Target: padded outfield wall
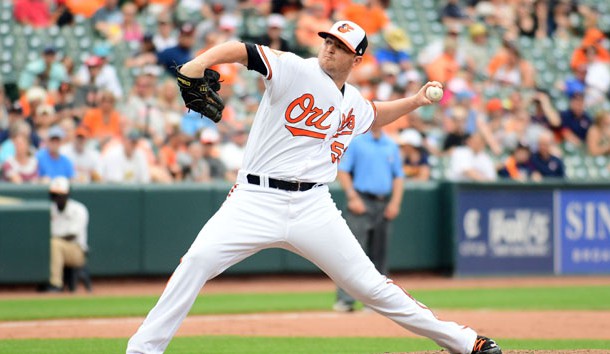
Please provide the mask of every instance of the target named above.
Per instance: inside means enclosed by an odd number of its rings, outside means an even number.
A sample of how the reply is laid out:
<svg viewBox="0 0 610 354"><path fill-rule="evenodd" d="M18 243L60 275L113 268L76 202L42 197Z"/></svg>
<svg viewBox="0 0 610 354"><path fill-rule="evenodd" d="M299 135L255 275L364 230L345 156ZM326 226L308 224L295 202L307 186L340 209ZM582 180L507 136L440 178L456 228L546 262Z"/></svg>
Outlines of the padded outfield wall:
<svg viewBox="0 0 610 354"><path fill-rule="evenodd" d="M390 271L434 270L451 271L458 275L501 274L610 274L610 184L549 183L530 185L507 183L481 184L428 183L407 183L400 217L392 225L389 253ZM89 257L90 273L95 276L167 275L171 273L201 228L224 201L231 185L223 184L130 185L74 185L73 198L82 201L90 210L89 242L91 250ZM0 184L0 196L19 198L21 202L0 208L0 283L25 283L43 281L48 271L48 204L46 187ZM266 273L301 273L320 272L310 261L283 250L272 249L263 251L230 268L226 273L241 274ZM341 210L345 207L345 199L339 185L331 185L331 192Z"/></svg>

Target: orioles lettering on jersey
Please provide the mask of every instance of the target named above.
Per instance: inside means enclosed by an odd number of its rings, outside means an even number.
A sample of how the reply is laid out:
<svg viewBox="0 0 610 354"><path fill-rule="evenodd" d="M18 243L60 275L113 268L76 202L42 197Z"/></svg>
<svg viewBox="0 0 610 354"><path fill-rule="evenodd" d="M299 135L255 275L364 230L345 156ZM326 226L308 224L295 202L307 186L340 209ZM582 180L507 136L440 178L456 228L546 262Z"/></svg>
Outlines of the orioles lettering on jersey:
<svg viewBox="0 0 610 354"><path fill-rule="evenodd" d="M342 116L341 123L337 132L333 137L334 138L335 138L341 135L352 135L353 131L355 127L355 117L353 114L353 107L348 113L346 117L346 115L342 113Z"/></svg>
<svg viewBox="0 0 610 354"><path fill-rule="evenodd" d="M306 136L319 139L323 139L327 136L323 131L327 130L332 126L328 125L324 125L324 122L334 110L334 106L332 106L325 112L320 108L315 106L314 96L310 94L303 94L303 95L292 101L288 106L285 113L285 118L288 123L284 126L291 132L293 136ZM309 129L301 128L293 125L304 120L305 119L305 124Z"/></svg>

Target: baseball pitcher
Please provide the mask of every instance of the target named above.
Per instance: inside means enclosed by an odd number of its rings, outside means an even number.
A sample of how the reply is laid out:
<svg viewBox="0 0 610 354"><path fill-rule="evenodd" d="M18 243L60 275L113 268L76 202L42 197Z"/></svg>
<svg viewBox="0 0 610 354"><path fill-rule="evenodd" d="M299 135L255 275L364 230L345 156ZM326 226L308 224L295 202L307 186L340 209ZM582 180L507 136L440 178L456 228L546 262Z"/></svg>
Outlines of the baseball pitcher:
<svg viewBox="0 0 610 354"><path fill-rule="evenodd" d="M291 53L272 50L264 46L232 41L221 44L206 51L179 68L178 83L187 107L215 121L221 120L223 103L216 93L218 86L217 76L209 68L220 63L240 63L264 76L266 89L253 123L246 149L242 168L224 204L202 229L170 279L161 297L128 344L127 353L163 353L205 283L236 263L266 248L282 248L302 256L318 266L340 287L367 306L414 333L428 337L452 353L500 354L501 350L493 340L479 335L471 328L452 322L441 321L426 307L378 271L367 257L342 217L331 197L327 184L335 179L339 162L354 136L366 132L373 126L382 126L419 107L433 103L424 93L429 86L443 87L437 82L427 82L415 96L384 102L371 102L364 99L355 87L345 83L351 70L361 63L367 44L366 34L360 26L350 21L338 21L329 31L318 33L324 40L317 58L303 59Z"/></svg>

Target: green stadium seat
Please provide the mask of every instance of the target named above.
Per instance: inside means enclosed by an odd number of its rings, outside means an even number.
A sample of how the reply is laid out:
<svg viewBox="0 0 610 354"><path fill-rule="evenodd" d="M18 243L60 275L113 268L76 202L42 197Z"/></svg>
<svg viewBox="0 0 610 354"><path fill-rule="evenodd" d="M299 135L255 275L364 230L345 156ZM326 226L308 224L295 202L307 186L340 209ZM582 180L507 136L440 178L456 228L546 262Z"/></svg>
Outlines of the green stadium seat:
<svg viewBox="0 0 610 354"><path fill-rule="evenodd" d="M67 43L66 39L62 37L58 37L53 40L53 44L58 50L62 50L66 47Z"/></svg>
<svg viewBox="0 0 610 354"><path fill-rule="evenodd" d="M603 156L596 156L594 159L595 164L599 167L605 167L607 166L609 162L607 157L602 155Z"/></svg>
<svg viewBox="0 0 610 354"><path fill-rule="evenodd" d="M4 23L8 24L13 22L12 9L8 9L8 10L3 9L0 13L0 23Z"/></svg>
<svg viewBox="0 0 610 354"><path fill-rule="evenodd" d="M3 24L0 24L0 35L1 37L8 36L11 31L11 26L5 23L1 23Z"/></svg>
<svg viewBox="0 0 610 354"><path fill-rule="evenodd" d="M0 55L0 61L4 63L8 63L12 62L13 58L13 56L11 52L9 51L2 51Z"/></svg>
<svg viewBox="0 0 610 354"><path fill-rule="evenodd" d="M88 33L86 32L88 32L84 25L74 25L73 29L72 27L72 32L75 37L80 38L81 38L87 35Z"/></svg>
<svg viewBox="0 0 610 354"><path fill-rule="evenodd" d="M54 26L49 27L46 32L47 35L52 38L55 38L61 35L60 29L58 26L54 25Z"/></svg>
<svg viewBox="0 0 610 354"><path fill-rule="evenodd" d="M33 50L39 49L41 48L43 43L42 39L37 36L33 35L33 36L29 38L28 43L28 47Z"/></svg>
<svg viewBox="0 0 610 354"><path fill-rule="evenodd" d="M422 1L417 4L424 6L422 7L429 10L433 10L438 11L436 2L432 1Z"/></svg>
<svg viewBox="0 0 610 354"><path fill-rule="evenodd" d="M80 39L79 38L78 44L79 48L83 51L85 51L90 52L93 47L93 41L88 37L84 37Z"/></svg>
<svg viewBox="0 0 610 354"><path fill-rule="evenodd" d="M405 9L413 8L414 6L414 0L401 0L403 1L395 2L401 6Z"/></svg>

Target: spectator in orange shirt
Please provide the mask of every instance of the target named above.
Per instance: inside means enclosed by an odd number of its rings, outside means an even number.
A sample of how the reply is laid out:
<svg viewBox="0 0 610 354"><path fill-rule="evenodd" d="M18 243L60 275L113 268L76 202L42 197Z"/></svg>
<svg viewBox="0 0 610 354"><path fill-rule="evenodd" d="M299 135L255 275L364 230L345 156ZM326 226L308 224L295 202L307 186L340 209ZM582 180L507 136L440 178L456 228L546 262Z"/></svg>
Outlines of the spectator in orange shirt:
<svg viewBox="0 0 610 354"><path fill-rule="evenodd" d="M492 80L502 85L523 88L533 88L535 85L535 71L532 64L523 57L515 44L512 41L504 40L502 50L492 58L489 65L489 73Z"/></svg>
<svg viewBox="0 0 610 354"><path fill-rule="evenodd" d="M307 54L312 54L317 52L323 40L318 36L318 32L324 31L333 24L329 18L324 16L324 6L319 2L313 2L307 5L304 10L300 12L296 21L295 32L295 38L298 46L303 48Z"/></svg>
<svg viewBox="0 0 610 354"><path fill-rule="evenodd" d="M573 53L571 61L571 68L574 70L580 66L589 64L590 60L587 53L590 50L595 52L595 60L607 63L610 63L610 52L602 46L602 42L606 36L597 28L589 28L586 32L581 44Z"/></svg>
<svg viewBox="0 0 610 354"><path fill-rule="evenodd" d="M459 70L459 64L456 59L457 41L451 38L447 38L444 43L444 48L442 54L424 67L429 81L438 81L442 83L446 83L456 76L456 74Z"/></svg>
<svg viewBox="0 0 610 354"><path fill-rule="evenodd" d="M80 15L86 18L92 17L94 13L104 5L105 0L89 0L85 1L79 0L66 0L65 4L69 10L73 15Z"/></svg>
<svg viewBox="0 0 610 354"><path fill-rule="evenodd" d="M178 162L178 154L186 151L186 146L183 137L180 133L175 133L167 138L167 142L160 148L159 155L159 163L160 167L166 170L171 175L171 179L178 181L180 181L184 179L182 168Z"/></svg>
<svg viewBox="0 0 610 354"><path fill-rule="evenodd" d="M119 113L115 107L115 96L109 91L102 91L98 97L98 107L89 109L83 117L82 126L88 129L91 137L97 139L101 142L107 139L112 138L121 139L123 135L122 122L123 120Z"/></svg>
<svg viewBox="0 0 610 354"><path fill-rule="evenodd" d="M375 36L380 31L386 27L390 22L386 14L386 12L379 0L366 0L363 4L357 3L351 3L345 7L338 17L347 20L352 21L359 24L369 36Z"/></svg>

